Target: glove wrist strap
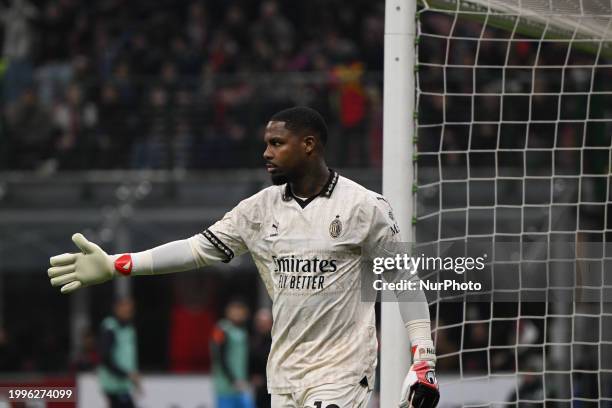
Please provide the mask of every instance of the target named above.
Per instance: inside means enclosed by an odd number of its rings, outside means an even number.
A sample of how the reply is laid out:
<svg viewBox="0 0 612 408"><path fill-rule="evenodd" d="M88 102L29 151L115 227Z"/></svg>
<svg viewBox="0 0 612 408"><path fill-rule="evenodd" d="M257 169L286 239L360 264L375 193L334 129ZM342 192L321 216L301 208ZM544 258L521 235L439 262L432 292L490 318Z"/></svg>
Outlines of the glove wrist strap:
<svg viewBox="0 0 612 408"><path fill-rule="evenodd" d="M114 262L114 270L119 273L125 276L130 276L132 272L133 267L133 263L132 258L130 254L123 254L117 258Z"/></svg>
<svg viewBox="0 0 612 408"><path fill-rule="evenodd" d="M413 363L424 361L429 361L436 362L435 348L431 340L422 340L412 344L411 352L413 359Z"/></svg>

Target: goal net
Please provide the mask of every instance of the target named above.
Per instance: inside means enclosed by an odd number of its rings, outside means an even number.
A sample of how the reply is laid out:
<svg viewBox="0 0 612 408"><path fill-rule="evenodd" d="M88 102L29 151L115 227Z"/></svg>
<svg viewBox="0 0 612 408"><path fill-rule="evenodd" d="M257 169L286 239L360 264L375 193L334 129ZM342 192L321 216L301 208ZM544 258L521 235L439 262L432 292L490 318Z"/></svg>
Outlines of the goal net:
<svg viewBox="0 0 612 408"><path fill-rule="evenodd" d="M416 13L416 99L415 124L414 237L419 253L487 256L486 266L476 277L484 287L480 292L428 293L433 324L442 394L441 406L612 406L612 279L610 163L612 124L612 5L610 0L422 0ZM462 278L468 281L476 276L465 273ZM429 279L443 279L440 272Z"/></svg>

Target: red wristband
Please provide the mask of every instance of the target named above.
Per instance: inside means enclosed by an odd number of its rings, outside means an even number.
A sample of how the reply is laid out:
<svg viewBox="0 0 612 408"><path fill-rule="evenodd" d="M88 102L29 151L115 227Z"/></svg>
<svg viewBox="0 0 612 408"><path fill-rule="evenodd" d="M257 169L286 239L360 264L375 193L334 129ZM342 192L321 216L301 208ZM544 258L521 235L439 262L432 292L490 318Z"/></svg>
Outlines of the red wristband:
<svg viewBox="0 0 612 408"><path fill-rule="evenodd" d="M130 254L124 254L115 260L114 265L115 270L123 275L128 276L131 274L133 265L132 259Z"/></svg>

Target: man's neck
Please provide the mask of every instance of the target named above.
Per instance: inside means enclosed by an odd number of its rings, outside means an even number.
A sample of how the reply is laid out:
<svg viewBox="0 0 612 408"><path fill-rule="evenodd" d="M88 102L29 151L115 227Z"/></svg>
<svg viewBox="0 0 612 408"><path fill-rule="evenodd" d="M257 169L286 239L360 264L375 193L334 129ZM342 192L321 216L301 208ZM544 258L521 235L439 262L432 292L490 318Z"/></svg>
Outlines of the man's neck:
<svg viewBox="0 0 612 408"><path fill-rule="evenodd" d="M305 172L303 176L300 179L290 182L292 193L297 196L309 198L319 194L329 179L330 171L324 162L322 162Z"/></svg>

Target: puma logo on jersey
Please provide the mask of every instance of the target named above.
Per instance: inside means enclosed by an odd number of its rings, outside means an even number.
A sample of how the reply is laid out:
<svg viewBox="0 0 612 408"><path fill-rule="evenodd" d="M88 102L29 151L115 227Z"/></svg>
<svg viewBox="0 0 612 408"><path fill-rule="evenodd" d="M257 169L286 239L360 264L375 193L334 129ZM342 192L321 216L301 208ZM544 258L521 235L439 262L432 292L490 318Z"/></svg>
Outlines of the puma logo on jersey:
<svg viewBox="0 0 612 408"><path fill-rule="evenodd" d="M275 237L279 235L278 230L278 224L273 223L272 225L273 231L270 235L270 237Z"/></svg>

